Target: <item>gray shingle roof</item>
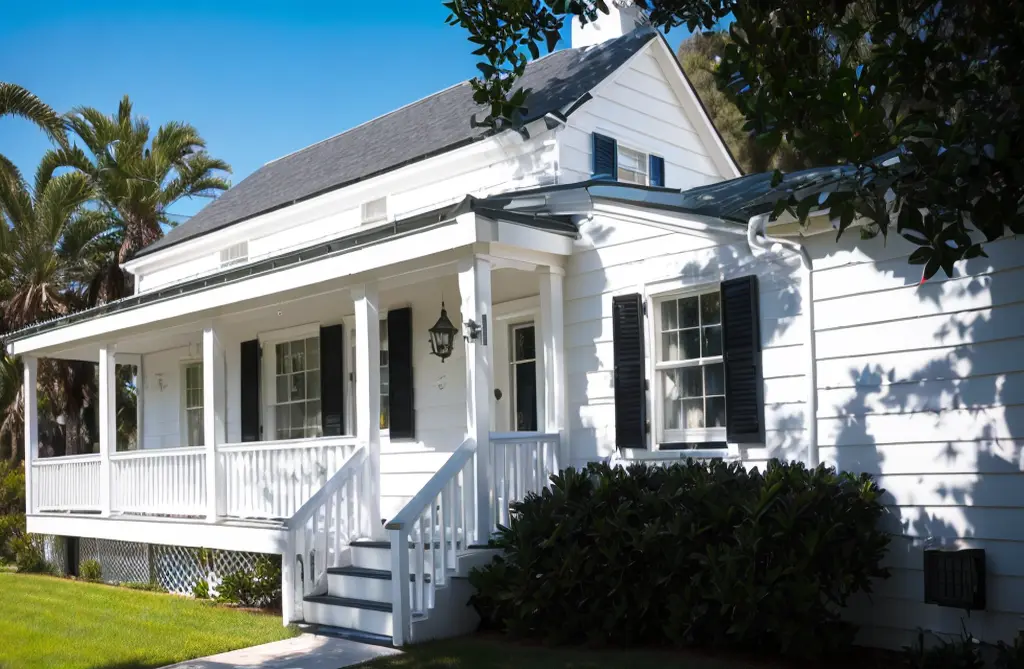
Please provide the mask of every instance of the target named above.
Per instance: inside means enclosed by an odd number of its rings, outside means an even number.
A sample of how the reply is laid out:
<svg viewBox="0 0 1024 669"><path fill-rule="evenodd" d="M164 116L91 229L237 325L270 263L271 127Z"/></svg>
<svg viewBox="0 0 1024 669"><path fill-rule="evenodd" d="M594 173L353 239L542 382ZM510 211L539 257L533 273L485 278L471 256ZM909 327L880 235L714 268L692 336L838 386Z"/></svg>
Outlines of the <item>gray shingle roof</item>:
<svg viewBox="0 0 1024 669"><path fill-rule="evenodd" d="M255 216L392 170L399 167L487 137L485 129L471 127L471 116L484 112L485 108L473 102L471 85L464 82L350 130L267 164L247 177L193 217L138 253L141 256L214 231ZM521 82L533 91L528 100L526 121L538 119L550 112L562 110L586 94L658 34L652 29L642 29L632 34L588 49L568 49L556 52L529 64Z"/></svg>

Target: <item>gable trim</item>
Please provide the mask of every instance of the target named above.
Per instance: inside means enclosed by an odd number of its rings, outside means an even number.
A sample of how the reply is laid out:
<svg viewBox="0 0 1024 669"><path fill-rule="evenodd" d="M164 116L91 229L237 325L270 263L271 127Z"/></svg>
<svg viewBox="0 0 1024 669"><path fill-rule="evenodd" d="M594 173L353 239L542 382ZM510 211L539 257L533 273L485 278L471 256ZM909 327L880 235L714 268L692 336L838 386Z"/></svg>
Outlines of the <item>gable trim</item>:
<svg viewBox="0 0 1024 669"><path fill-rule="evenodd" d="M651 49L651 55L658 61L669 85L673 88L687 116L691 120L698 135L708 148L709 157L720 170L724 180L739 177L744 174L719 132L711 120L706 108L695 91L678 59L672 51L663 35L659 34L659 39L655 40L637 53Z"/></svg>

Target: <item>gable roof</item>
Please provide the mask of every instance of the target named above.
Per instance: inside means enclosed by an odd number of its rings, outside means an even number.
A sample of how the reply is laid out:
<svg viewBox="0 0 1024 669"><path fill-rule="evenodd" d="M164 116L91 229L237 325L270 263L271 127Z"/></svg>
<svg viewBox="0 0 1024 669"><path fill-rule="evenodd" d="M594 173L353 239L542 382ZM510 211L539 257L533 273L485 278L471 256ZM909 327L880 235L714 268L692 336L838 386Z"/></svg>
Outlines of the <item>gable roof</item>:
<svg viewBox="0 0 1024 669"><path fill-rule="evenodd" d="M471 127L471 117L486 111L486 107L474 103L471 85L466 81L318 143L264 165L207 206L185 223L171 230L162 238L138 252L139 257L229 226L233 224L354 183L482 139L493 134L485 129ZM530 63L521 80L522 86L533 90L526 104L528 111L524 121L529 122L572 105L622 65L659 33L647 28L593 47L558 51Z"/></svg>

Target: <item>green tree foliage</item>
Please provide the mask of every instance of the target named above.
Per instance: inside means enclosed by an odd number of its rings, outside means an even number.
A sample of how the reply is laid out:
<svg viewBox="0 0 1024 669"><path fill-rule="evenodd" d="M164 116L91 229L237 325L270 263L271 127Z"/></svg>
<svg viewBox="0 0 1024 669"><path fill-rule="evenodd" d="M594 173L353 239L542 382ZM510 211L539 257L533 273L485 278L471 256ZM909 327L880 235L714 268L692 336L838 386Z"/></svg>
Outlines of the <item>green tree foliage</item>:
<svg viewBox="0 0 1024 669"><path fill-rule="evenodd" d="M183 198L204 195L229 188L231 183L222 175L230 172L230 166L222 160L213 157L205 150L206 142L192 125L180 122L170 122L160 126L152 136L150 124L145 118L134 115L132 102L126 95L121 101L116 113L107 115L92 107L76 107L67 117L68 125L85 149L74 147L58 156L59 165L77 170L88 177L96 190L96 199L108 216L120 242L117 251L96 275L92 284L94 299L101 302L116 299L130 292L129 279L119 267L136 252L163 236L163 226L173 226L167 209Z"/></svg>
<svg viewBox="0 0 1024 669"><path fill-rule="evenodd" d="M0 81L0 117L9 116L16 116L32 122L44 132L54 142L62 146L67 146L67 139L63 119L55 111L26 89L16 84ZM21 180L21 174L14 164L0 153L0 179Z"/></svg>
<svg viewBox="0 0 1024 669"><path fill-rule="evenodd" d="M730 97L766 149L775 149L785 141L814 165L851 164L857 172L846 188L820 203L817 196L781 202L775 214L788 207L803 220L814 207L828 207L842 234L858 217L872 222L885 235L894 224L897 233L919 246L909 261L923 266L923 280L941 270L951 276L954 261L984 254L982 243L1024 231L1024 128L1021 117L1024 83L1024 3L993 0L950 2L939 0L843 0L823 3L817 0L633 0L657 27L709 30L731 13L731 41L715 73L719 87ZM519 122L529 93L516 84L529 58L537 55L543 42L551 50L567 17L579 16L588 22L607 10L607 0L450 0L448 23L464 27L479 59L480 77L472 81L476 101L488 107L482 124L499 128Z"/></svg>
<svg viewBox="0 0 1024 669"><path fill-rule="evenodd" d="M682 42L677 53L677 57L713 123L744 173L758 173L776 169L791 171L809 167L787 141L772 149L757 141L753 133L746 128L746 119L728 95L718 88L716 77L717 66L731 41L725 32L694 33Z"/></svg>

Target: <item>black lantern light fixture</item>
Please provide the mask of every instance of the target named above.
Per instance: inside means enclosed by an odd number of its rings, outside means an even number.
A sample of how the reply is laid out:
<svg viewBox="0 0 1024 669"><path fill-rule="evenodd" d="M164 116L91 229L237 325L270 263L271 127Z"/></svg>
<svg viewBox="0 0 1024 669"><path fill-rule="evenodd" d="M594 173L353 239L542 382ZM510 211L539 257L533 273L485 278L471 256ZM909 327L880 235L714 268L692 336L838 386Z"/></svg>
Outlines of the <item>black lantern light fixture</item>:
<svg viewBox="0 0 1024 669"><path fill-rule="evenodd" d="M455 336L458 332L448 317L443 301L442 299L441 312L440 316L434 326L429 329L430 337L431 353L440 358L442 362L452 354Z"/></svg>

